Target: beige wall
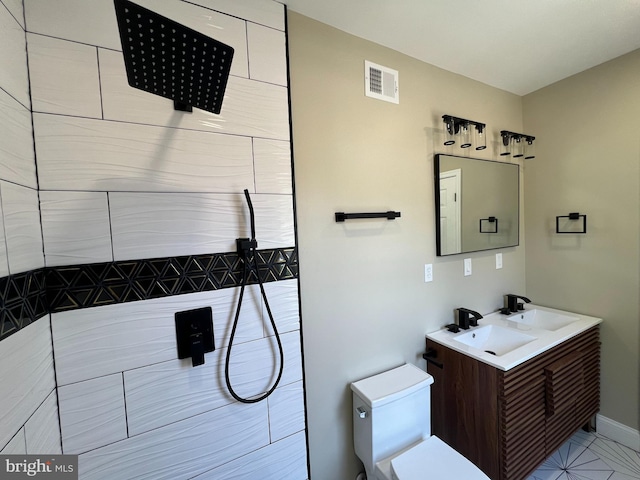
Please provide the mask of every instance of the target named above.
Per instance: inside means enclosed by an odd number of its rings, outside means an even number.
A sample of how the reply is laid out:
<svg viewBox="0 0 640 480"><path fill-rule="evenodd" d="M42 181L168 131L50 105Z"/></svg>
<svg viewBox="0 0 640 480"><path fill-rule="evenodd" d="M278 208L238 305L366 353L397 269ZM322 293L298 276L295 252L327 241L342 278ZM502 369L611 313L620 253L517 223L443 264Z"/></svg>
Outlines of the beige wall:
<svg viewBox="0 0 640 480"><path fill-rule="evenodd" d="M537 159L525 164L526 281L527 294L542 304L602 317L602 365L601 414L638 430L639 359L639 318L640 136L638 132L640 108L640 51L636 51L526 96L523 101L525 130L537 136ZM555 216L578 212L588 215L587 235L555 235Z"/></svg>
<svg viewBox="0 0 640 480"><path fill-rule="evenodd" d="M487 123L492 136L504 129L519 131L522 127L521 98L426 64L289 11L289 38L294 156L303 335L311 472L313 480L352 480L361 467L353 451L350 382L406 362L423 367L424 334L453 321L452 309L463 306L487 313L501 306L504 292L524 293L524 246L503 249L504 269L495 270L495 251L436 258L433 179L433 153L460 153L434 147L434 131L440 129L441 116L446 113ZM397 105L365 97L363 73L365 59L399 71L400 101ZM384 211L399 210L403 216L393 221L382 220L334 222L334 212ZM434 283L424 284L424 263L434 263ZM473 258L473 276L463 277L463 257ZM493 143L478 157L496 159L496 147Z"/></svg>

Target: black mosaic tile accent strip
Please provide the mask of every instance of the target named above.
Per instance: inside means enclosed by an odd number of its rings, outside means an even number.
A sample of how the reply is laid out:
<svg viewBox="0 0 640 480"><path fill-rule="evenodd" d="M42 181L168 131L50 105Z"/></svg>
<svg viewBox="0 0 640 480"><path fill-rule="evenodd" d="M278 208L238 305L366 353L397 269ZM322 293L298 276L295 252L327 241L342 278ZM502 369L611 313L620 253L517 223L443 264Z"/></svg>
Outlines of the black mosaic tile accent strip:
<svg viewBox="0 0 640 480"><path fill-rule="evenodd" d="M45 279L44 269L39 269L0 278L0 341L49 313L46 300Z"/></svg>
<svg viewBox="0 0 640 480"><path fill-rule="evenodd" d="M49 313L157 298L240 286L243 273L243 265L236 252L209 254L88 264L46 268L0 278L0 341ZM298 278L298 261L295 247L256 251L259 276L263 283ZM257 284L257 274L253 268L249 278L249 284Z"/></svg>
<svg viewBox="0 0 640 480"><path fill-rule="evenodd" d="M236 252L229 253L171 257L68 266L48 269L46 273L47 293L50 313L156 298L214 290L239 286L242 280L242 263ZM258 271L263 282L268 282L296 278L298 273L297 254L295 248L278 249L257 251ZM256 275L253 271L248 283L257 283Z"/></svg>

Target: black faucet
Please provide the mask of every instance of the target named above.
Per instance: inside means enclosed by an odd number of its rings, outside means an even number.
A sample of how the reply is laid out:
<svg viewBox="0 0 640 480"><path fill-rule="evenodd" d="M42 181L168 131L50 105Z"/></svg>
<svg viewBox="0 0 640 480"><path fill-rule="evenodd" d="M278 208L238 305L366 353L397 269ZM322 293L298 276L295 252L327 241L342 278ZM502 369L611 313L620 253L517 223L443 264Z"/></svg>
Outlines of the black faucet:
<svg viewBox="0 0 640 480"><path fill-rule="evenodd" d="M527 303L531 303L531 300L526 297L520 295L512 294L505 294L504 297L504 301L505 309L507 309L511 312L514 313L518 311L518 304L517 300L520 299Z"/></svg>
<svg viewBox="0 0 640 480"><path fill-rule="evenodd" d="M481 314L475 311L460 307L456 309L456 318L458 326L462 329L469 329L470 326L476 326L478 325L477 321L483 317Z"/></svg>

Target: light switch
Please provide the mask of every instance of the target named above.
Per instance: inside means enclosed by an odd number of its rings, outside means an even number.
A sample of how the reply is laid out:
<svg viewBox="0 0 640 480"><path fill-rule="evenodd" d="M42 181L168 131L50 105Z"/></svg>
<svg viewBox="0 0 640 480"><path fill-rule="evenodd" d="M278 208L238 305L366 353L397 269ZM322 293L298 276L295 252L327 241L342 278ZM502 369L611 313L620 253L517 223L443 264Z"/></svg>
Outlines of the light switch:
<svg viewBox="0 0 640 480"><path fill-rule="evenodd" d="M468 276L472 275L472 262L471 258L465 258L464 261L464 276Z"/></svg>
<svg viewBox="0 0 640 480"><path fill-rule="evenodd" d="M502 260L502 253L496 253L495 257L495 261L496 269L501 269L503 265Z"/></svg>
<svg viewBox="0 0 640 480"><path fill-rule="evenodd" d="M424 279L425 283L434 281L433 280L433 265L431 264L425 264L424 277Z"/></svg>

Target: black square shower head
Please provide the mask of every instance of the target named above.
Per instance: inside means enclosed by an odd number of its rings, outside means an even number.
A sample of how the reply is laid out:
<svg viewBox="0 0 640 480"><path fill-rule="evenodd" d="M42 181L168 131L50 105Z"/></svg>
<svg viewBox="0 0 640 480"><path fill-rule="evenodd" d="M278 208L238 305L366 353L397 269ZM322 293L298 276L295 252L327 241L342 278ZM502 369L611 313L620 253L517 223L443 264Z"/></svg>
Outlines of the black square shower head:
<svg viewBox="0 0 640 480"><path fill-rule="evenodd" d="M114 0L128 81L130 86L173 100L176 106L199 108L216 114L220 113L234 51L231 47L127 0Z"/></svg>

